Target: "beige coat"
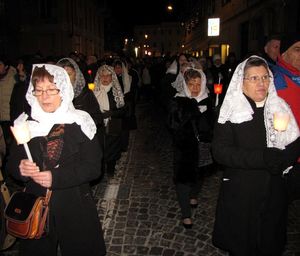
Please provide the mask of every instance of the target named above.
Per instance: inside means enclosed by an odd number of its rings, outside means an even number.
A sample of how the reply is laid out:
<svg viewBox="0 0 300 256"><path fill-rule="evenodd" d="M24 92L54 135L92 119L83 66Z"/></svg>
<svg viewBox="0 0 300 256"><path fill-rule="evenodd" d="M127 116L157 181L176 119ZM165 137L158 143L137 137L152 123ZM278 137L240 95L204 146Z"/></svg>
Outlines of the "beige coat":
<svg viewBox="0 0 300 256"><path fill-rule="evenodd" d="M10 119L10 100L13 88L16 82L15 77L16 73L16 69L14 67L10 66L7 74L4 78L0 80L0 121L9 121Z"/></svg>

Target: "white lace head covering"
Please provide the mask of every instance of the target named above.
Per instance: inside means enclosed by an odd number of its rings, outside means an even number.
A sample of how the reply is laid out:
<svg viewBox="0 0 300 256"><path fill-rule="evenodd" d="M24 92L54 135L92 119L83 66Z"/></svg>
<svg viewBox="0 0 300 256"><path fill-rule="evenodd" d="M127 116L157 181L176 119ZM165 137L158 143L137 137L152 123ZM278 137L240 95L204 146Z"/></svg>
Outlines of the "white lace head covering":
<svg viewBox="0 0 300 256"><path fill-rule="evenodd" d="M121 59L116 59L114 63L114 68L117 65L121 65L122 69L122 75L121 73L122 78L123 88L124 89L123 93L124 95L129 92L130 92L131 87L132 77L129 75L127 66L125 65L124 61L120 60Z"/></svg>
<svg viewBox="0 0 300 256"><path fill-rule="evenodd" d="M75 61L73 59L69 58L61 58L56 64L64 68L66 66L71 66L75 71L76 76L75 77L75 81L73 85L74 93L74 98L75 98L80 95L81 92L84 87L85 87L86 83L85 79L79 67Z"/></svg>
<svg viewBox="0 0 300 256"><path fill-rule="evenodd" d="M104 86L101 86L100 74L104 72L106 72L112 75L112 83L110 88L111 88L113 93L114 99L116 103L117 108L120 108L124 106L125 104L124 100L124 96L122 90L115 72L113 67L106 65L101 65L97 71L94 82L95 84L95 86L94 93L97 99L99 98L99 95L103 89ZM98 101L101 107L101 102ZM107 90L106 93L108 92Z"/></svg>
<svg viewBox="0 0 300 256"><path fill-rule="evenodd" d="M56 86L60 91L59 94L62 99L61 105L53 112L44 112L39 103L37 99L33 94L34 87L33 86L31 78L29 86L26 96L27 101L31 107L31 116L33 119L33 121L28 121L31 137L32 138L39 136L46 136L52 128L54 124L67 124L76 123L80 126L82 131L89 139L93 138L96 132L96 126L93 120L87 112L75 109L72 102L74 95L73 88L67 73L63 68L56 65L48 64L33 64L33 74L36 67L40 68L44 66L47 71L54 77L54 82ZM16 121L23 118L25 114L23 113Z"/></svg>
<svg viewBox="0 0 300 256"><path fill-rule="evenodd" d="M178 92L175 96L176 97L184 97L193 98L197 100L197 102L199 102L204 99L208 97L208 90L206 86L206 77L204 73L201 69L187 68L185 71L185 72L192 69L193 70L195 70L200 73L201 77L201 90L198 96L194 97L191 96L191 93L188 87L184 78L184 74L178 73L180 74L177 77L178 77L174 83L177 81L178 84L173 86L176 88ZM179 76L180 75L181 74L181 76Z"/></svg>
<svg viewBox="0 0 300 256"><path fill-rule="evenodd" d="M299 129L293 114L290 108L286 102L278 96L275 88L273 76L271 76L269 87L264 109L264 118L266 130L267 144L268 147L274 147L282 149L287 145L295 140L299 135ZM233 75L228 88L222 105L220 111L218 122L223 124L228 121L232 123L236 123L238 124L252 120L252 116L254 112L249 102L243 92L244 69L247 62L250 58L259 58L266 62L263 58L253 55L238 65ZM289 114L290 120L286 131L282 132L279 132L274 129L273 118L275 112L284 112ZM269 68L268 70L269 74L272 74Z"/></svg>
<svg viewBox="0 0 300 256"><path fill-rule="evenodd" d="M204 73L201 69L189 68L188 67L185 71L185 72L192 69L192 70L196 70L199 74L200 72L201 80L201 89L199 95L198 95L195 97L191 96L191 94L190 90L189 90L185 80L184 75L183 76L180 71L180 73L177 77L181 74L181 75L179 80L176 79L178 83L176 86L176 89L178 89L178 93L174 96L177 97L186 97L191 99L195 99L198 103L203 100L207 98L208 98L208 90L206 86L206 77ZM201 113L205 112L207 110L207 106L205 105L199 105L198 108Z"/></svg>

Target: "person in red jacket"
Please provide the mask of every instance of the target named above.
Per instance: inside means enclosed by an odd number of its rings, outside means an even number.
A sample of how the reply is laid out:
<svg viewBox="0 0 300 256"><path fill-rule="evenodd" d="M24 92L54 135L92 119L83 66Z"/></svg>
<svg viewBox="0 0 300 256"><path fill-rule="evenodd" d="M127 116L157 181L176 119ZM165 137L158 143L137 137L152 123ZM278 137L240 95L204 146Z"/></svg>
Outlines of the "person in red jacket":
<svg viewBox="0 0 300 256"><path fill-rule="evenodd" d="M282 45L281 46L282 52L281 56L279 56L276 68L274 70L274 79L275 85L278 95L286 101L291 107L294 115L295 115L298 125L300 125L300 70L300 34L296 34L291 35L287 35L282 41Z"/></svg>
<svg viewBox="0 0 300 256"><path fill-rule="evenodd" d="M294 32L294 34L288 34L282 38L281 45L281 49L282 53L273 69L274 77L274 81L275 85L278 95L282 98L289 104L296 119L298 126L300 126L300 32ZM300 151L299 156L298 162L290 172L288 177L289 199L290 202L297 199L300 199Z"/></svg>

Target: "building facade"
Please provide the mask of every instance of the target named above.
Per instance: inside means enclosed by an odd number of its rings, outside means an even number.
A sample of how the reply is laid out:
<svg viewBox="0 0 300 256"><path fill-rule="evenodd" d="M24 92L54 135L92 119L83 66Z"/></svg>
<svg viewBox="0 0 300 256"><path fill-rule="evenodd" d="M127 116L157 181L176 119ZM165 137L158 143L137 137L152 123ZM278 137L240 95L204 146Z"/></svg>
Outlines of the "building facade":
<svg viewBox="0 0 300 256"><path fill-rule="evenodd" d="M103 7L95 0L0 0L0 14L1 12L0 25L1 32L0 39L0 52L14 58L26 54L34 54L38 52L45 56L54 56L67 55L71 52L79 52L88 55L96 54L101 57L104 53L104 28Z"/></svg>
<svg viewBox="0 0 300 256"><path fill-rule="evenodd" d="M199 0L194 2L194 6L187 4L187 6L192 6L188 12L188 17L185 22L185 51L196 56L211 56L216 53L221 54L223 63L229 52L234 52L239 59L251 53L258 53L262 51L265 38L272 35L283 35L288 32L300 32L300 1L286 0ZM220 18L220 31L219 36L208 36L208 18Z"/></svg>

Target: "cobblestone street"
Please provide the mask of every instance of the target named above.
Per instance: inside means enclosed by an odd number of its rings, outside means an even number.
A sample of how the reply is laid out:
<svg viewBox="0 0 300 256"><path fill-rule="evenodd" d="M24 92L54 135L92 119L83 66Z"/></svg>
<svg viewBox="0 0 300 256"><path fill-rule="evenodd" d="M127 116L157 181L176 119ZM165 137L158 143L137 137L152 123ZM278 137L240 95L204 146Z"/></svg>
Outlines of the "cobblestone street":
<svg viewBox="0 0 300 256"><path fill-rule="evenodd" d="M219 186L220 171L205 178L202 191L200 195L198 208L194 210L192 218L194 222L193 229L187 230L181 225L180 213L172 180L172 154L171 141L165 128L161 111L150 104L144 103L138 105L138 130L131 132L129 151L123 154L117 166L117 172L114 178L109 178L105 176L99 184L93 187L96 203L103 226L107 248L108 256L158 255L169 256L185 256L228 255L215 247L211 243L211 234L214 221L214 215ZM285 256L293 256L300 255L300 204L294 203L290 206L288 232L288 244ZM2 254L6 256L17 255L17 243L13 248Z"/></svg>

